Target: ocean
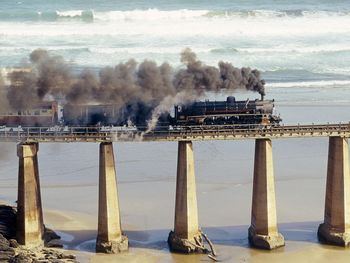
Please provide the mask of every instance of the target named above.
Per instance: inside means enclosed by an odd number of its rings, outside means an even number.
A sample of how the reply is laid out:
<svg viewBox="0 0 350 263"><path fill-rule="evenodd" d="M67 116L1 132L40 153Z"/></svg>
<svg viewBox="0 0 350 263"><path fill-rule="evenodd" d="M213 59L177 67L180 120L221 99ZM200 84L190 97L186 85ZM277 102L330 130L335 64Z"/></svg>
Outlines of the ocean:
<svg viewBox="0 0 350 263"><path fill-rule="evenodd" d="M0 5L0 68L25 65L28 60L30 52L38 48L48 49L52 54L60 55L74 67L78 69L84 68L97 69L107 66L112 66L133 58L140 62L146 59L159 63L168 62L175 67L181 67L180 52L185 48L190 47L205 64L216 65L220 60L230 62L237 67L249 67L259 69L267 83L266 87L269 98L274 98L279 104L349 104L350 98L350 8L349 1L275 1L271 0L257 1L162 1L158 0L144 1L95 1L91 0L85 1L1 0ZM254 94L242 94L243 98L257 96ZM215 98L222 98L218 94Z"/></svg>
<svg viewBox="0 0 350 263"><path fill-rule="evenodd" d="M159 63L168 62L174 67L181 67L180 54L184 48L191 48L205 64L216 65L221 60L230 62L237 67L259 68L266 83L267 98L274 99L284 124L322 122L350 122L350 1L301 0L295 1L276 0L174 1L155 0L141 1L103 0L62 0L58 1L30 0L0 0L0 68L22 67L28 63L30 53L37 48L47 49L51 54L63 56L77 71L86 68L94 70L124 62L132 58L140 62L146 59ZM349 261L349 251L341 248L321 246L317 240L317 226L323 220L328 146L327 138L273 140L277 209L279 228L286 240L286 247L271 253L249 248L247 232L250 222L254 151L254 140L194 142L195 165L200 226L211 238L223 262L315 262L320 263L332 262L335 258L341 263ZM75 144L40 143L39 165L45 225L61 233L65 246L76 254L83 250L89 252L77 258L81 262L209 262L205 255L182 255L169 253L166 240L174 222L177 144L173 142L163 143L129 143L115 142L114 146L117 170L122 226L130 240L130 252L120 255L96 256L94 252L97 225L98 183L98 144L88 143ZM18 161L15 143L0 143L0 200L16 205ZM239 92L236 96L243 99L260 97L257 93ZM208 94L211 98L222 99L224 95Z"/></svg>

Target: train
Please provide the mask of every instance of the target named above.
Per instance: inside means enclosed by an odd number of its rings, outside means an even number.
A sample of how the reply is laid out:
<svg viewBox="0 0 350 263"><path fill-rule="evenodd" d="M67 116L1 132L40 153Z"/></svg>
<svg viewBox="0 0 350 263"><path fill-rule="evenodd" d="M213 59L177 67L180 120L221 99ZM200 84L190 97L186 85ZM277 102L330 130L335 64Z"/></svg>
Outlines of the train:
<svg viewBox="0 0 350 263"><path fill-rule="evenodd" d="M9 126L36 127L62 125L60 126L90 127L113 126L128 126L133 125L140 130L147 130L147 120L150 119L153 107L148 105L127 105L122 107L112 104L66 104L61 106L55 101L50 102L41 102L30 110L0 112L0 125ZM173 114L165 113L160 116L158 124L155 129L186 128L200 127L206 125L234 125L238 126L251 125L259 125L263 126L270 125L279 125L282 120L275 112L274 100L265 100L263 96L259 99L238 101L234 96L229 96L223 101L195 101L190 103L174 105Z"/></svg>
<svg viewBox="0 0 350 263"><path fill-rule="evenodd" d="M282 121L280 116L276 115L275 112L274 100L264 100L263 96L261 100L257 99L253 100L237 101L235 97L230 96L224 101L196 101L190 104L180 105L175 106L174 117L172 124L176 126L190 126L213 125L247 125L251 124L266 125L278 125Z"/></svg>

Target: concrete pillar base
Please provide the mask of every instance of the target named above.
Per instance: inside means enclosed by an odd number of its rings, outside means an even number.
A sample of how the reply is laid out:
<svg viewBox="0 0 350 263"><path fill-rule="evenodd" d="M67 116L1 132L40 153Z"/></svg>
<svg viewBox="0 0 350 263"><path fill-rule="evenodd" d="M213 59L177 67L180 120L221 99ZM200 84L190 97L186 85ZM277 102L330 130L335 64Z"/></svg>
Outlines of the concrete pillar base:
<svg viewBox="0 0 350 263"><path fill-rule="evenodd" d="M192 238L194 239L191 240L178 237L172 230L169 234L168 239L168 244L171 251L176 252L184 253L188 254L193 253L203 253L204 251L203 249L204 247L203 241L200 233L199 235Z"/></svg>
<svg viewBox="0 0 350 263"><path fill-rule="evenodd" d="M350 246L350 233L348 232L337 232L329 226L324 223L323 223L319 225L318 232L318 237L319 241L323 243L341 246L346 247Z"/></svg>
<svg viewBox="0 0 350 263"><path fill-rule="evenodd" d="M251 246L263 249L271 250L277 248L285 246L285 244L284 237L279 233L276 234L278 235L265 235L257 234L254 228L253 227L249 227L248 232L248 236L249 242Z"/></svg>
<svg viewBox="0 0 350 263"><path fill-rule="evenodd" d="M272 148L272 142L268 139L257 139L255 146L254 174L253 185L252 210L251 225L248 231L248 238L251 245L258 248L267 249L271 250L285 245L284 238L278 231L277 223L276 208L273 165Z"/></svg>
<svg viewBox="0 0 350 263"><path fill-rule="evenodd" d="M98 232L96 240L96 252L111 254L116 254L128 250L128 238L123 233L121 227L121 223L119 207L116 173L113 149L113 144L110 142L100 143L100 154L99 177L99 198L98 221Z"/></svg>
<svg viewBox="0 0 350 263"><path fill-rule="evenodd" d="M328 163L327 171L326 194L325 203L324 222L319 226L318 233L318 237L320 242L346 247L350 245L350 183L349 154L348 139L341 137L330 137L329 140Z"/></svg>
<svg viewBox="0 0 350 263"><path fill-rule="evenodd" d="M192 142L188 141L180 141L178 144L178 159L177 172L176 191L175 214L175 222L174 231L171 231L168 238L168 243L171 251L173 251L187 254L192 253L202 253L204 248L198 221L198 215L195 178L194 167L194 159L193 155Z"/></svg>
<svg viewBox="0 0 350 263"><path fill-rule="evenodd" d="M43 237L44 233L44 229L40 186L38 160L37 154L39 150L39 146L38 143L27 143L17 145L17 154L19 158L18 183L17 217L17 232L16 234L18 243L28 247L42 247L44 243Z"/></svg>
<svg viewBox="0 0 350 263"><path fill-rule="evenodd" d="M98 253L117 254L123 252L128 251L128 248L129 244L127 236L123 235L122 234L121 241L101 241L97 240L96 245L96 252Z"/></svg>

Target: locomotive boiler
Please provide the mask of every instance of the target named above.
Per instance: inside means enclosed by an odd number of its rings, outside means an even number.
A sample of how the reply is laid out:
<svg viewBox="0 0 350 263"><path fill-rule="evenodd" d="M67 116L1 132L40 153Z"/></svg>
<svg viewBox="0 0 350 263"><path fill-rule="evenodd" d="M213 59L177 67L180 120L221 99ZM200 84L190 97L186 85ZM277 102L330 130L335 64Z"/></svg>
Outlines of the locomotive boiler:
<svg viewBox="0 0 350 263"><path fill-rule="evenodd" d="M234 96L230 96L224 101L197 101L187 105L176 105L174 110L175 114L174 116L173 125L178 126L209 125L243 125L250 124L273 125L277 125L281 122L281 118L274 113L274 100L264 100L264 98L253 100L237 101Z"/></svg>

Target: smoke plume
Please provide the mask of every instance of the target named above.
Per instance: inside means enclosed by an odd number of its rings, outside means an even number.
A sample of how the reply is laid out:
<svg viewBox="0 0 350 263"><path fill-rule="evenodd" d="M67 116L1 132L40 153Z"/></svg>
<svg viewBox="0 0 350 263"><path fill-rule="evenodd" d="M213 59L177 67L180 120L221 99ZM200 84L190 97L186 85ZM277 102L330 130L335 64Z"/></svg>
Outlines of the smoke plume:
<svg viewBox="0 0 350 263"><path fill-rule="evenodd" d="M48 93L55 95L65 91L66 88L69 88L72 80L70 69L62 57L58 56L50 56L46 50L38 49L33 51L30 55L30 60L37 74L36 89L37 87L37 96L41 99Z"/></svg>
<svg viewBox="0 0 350 263"><path fill-rule="evenodd" d="M5 85L3 77L0 71L0 112L6 111L9 107L8 101L7 101Z"/></svg>
<svg viewBox="0 0 350 263"><path fill-rule="evenodd" d="M221 92L230 93L240 89L254 91L265 95L264 86L265 82L261 78L259 70L247 68L236 68L231 63L219 62L218 67L209 66L197 59L196 54L189 49L185 49L181 54L181 61L183 65L182 69L176 70L167 63L159 65L153 61L145 60L139 64L133 59L119 64L114 67L105 67L97 74L88 70L84 70L78 74L74 72L66 61L62 57L50 55L46 50L39 49L32 52L30 56L30 71L14 71L10 76L11 84L8 89L6 97L11 108L17 110L32 108L37 103L49 97L65 99L66 103L73 105L90 103L113 104L118 108L127 110L128 119L135 123L149 124L149 128L153 128L161 114L167 111L176 103L187 103L197 99L209 92Z"/></svg>
<svg viewBox="0 0 350 263"><path fill-rule="evenodd" d="M32 72L22 71L15 71L10 74L11 85L8 90L7 95L7 99L12 109L17 110L22 110L31 108L37 104L40 100L37 93L38 88L37 85L37 79L36 75Z"/></svg>

